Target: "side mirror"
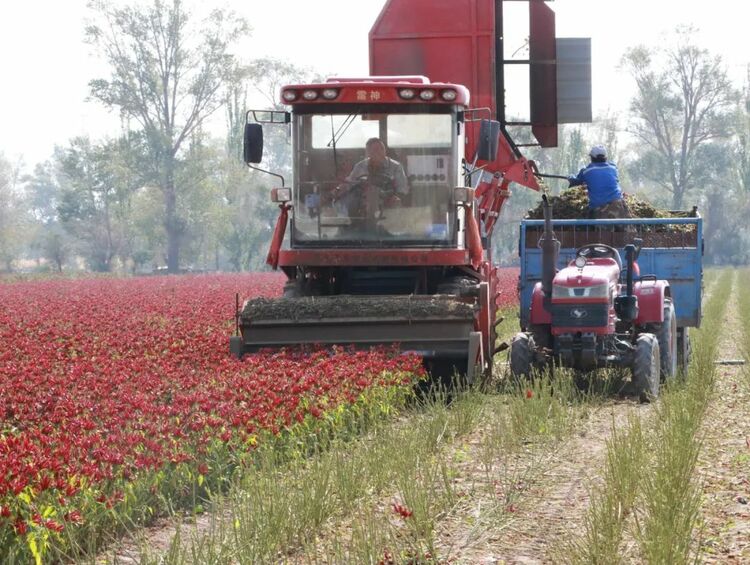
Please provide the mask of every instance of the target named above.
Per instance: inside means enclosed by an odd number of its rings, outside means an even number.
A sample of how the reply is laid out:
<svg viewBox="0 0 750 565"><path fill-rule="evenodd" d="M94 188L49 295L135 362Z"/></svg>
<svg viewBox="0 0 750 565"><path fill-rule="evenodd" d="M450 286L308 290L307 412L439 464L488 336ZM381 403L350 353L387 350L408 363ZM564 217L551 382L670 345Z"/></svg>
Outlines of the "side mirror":
<svg viewBox="0 0 750 565"><path fill-rule="evenodd" d="M480 123L479 143L477 149L477 159L481 161L494 161L497 157L499 143L499 139L501 132L501 126L498 121L483 119Z"/></svg>
<svg viewBox="0 0 750 565"><path fill-rule="evenodd" d="M255 123L246 123L244 133L243 156L245 163L250 164L257 164L262 161L263 149L263 129L261 124Z"/></svg>

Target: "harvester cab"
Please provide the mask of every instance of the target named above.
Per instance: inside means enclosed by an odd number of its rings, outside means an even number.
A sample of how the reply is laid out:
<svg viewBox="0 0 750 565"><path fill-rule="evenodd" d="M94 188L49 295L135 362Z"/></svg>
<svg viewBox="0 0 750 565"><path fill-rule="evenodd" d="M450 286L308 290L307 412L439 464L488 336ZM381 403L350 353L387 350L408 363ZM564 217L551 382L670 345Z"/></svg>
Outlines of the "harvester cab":
<svg viewBox="0 0 750 565"><path fill-rule="evenodd" d="M489 364L491 325L494 314L490 272L474 203L476 182L472 183L472 166L464 158L466 119L470 113L468 89L458 84L432 83L424 77L373 77L366 79L330 79L325 83L284 86L280 99L292 108L289 114L250 112L255 121L246 124L244 153L247 164L255 168L262 158L263 130L258 118L270 125L290 124L293 150L293 186L274 189L271 197L282 208L268 256L270 266L282 269L288 278L282 299L247 301L238 315L239 335L231 340L232 351L239 356L248 351L309 343L328 344L353 344L361 348L395 343L428 359L434 372L486 370ZM489 123L479 129L485 134L475 145L478 154L493 162L498 151L499 128ZM289 247L281 249L288 224Z"/></svg>

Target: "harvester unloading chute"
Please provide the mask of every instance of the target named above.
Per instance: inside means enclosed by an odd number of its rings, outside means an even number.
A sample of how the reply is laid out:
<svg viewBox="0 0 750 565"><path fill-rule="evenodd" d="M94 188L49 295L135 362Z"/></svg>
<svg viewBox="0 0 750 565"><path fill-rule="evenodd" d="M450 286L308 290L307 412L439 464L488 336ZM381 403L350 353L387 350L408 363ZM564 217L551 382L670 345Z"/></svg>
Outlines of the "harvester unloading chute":
<svg viewBox="0 0 750 565"><path fill-rule="evenodd" d="M467 85L471 93L474 110L467 112L466 129L466 153L468 162L477 154L482 118L497 120L500 125L498 149L494 160L475 163L483 168L473 182L476 189L477 211L485 233L490 234L504 203L510 194L508 185L512 182L540 191L533 164L523 156L506 130L504 69L502 38L503 15L502 0L388 0L370 31L370 75L426 75L433 81ZM555 14L544 2L531 0L529 4L530 16L530 81L531 127L541 146L557 146L555 54Z"/></svg>

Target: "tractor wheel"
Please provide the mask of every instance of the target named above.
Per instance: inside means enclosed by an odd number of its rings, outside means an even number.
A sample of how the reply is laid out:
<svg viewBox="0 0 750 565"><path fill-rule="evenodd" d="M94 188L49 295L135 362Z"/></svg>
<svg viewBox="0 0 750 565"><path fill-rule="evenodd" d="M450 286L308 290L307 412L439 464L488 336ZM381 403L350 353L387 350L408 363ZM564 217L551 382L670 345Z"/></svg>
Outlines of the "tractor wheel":
<svg viewBox="0 0 750 565"><path fill-rule="evenodd" d="M678 352L677 343L677 330L674 306L671 299L665 299L664 306L664 321L654 327L654 333L659 343L661 376L661 381L665 382L675 377L677 373Z"/></svg>
<svg viewBox="0 0 750 565"><path fill-rule="evenodd" d="M688 331L689 327L683 327L678 329L677 334L677 361L678 369L684 376L687 372L688 366L690 362L692 350L691 344Z"/></svg>
<svg viewBox="0 0 750 565"><path fill-rule="evenodd" d="M534 362L534 358L535 346L533 338L529 333L521 332L512 339L510 347L510 365L511 375L517 378L524 379L530 377Z"/></svg>
<svg viewBox="0 0 750 565"><path fill-rule="evenodd" d="M657 339L653 334L644 333L637 336L636 349L632 367L632 379L634 391L639 397L642 402L647 402L654 398L658 397L660 384L660 354L659 343Z"/></svg>

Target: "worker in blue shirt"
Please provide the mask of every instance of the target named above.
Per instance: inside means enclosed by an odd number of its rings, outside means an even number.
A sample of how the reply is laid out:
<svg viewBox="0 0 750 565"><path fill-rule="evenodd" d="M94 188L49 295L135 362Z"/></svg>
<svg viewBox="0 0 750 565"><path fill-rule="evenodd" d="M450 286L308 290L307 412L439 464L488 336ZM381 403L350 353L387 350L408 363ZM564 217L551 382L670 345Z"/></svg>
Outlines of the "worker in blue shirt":
<svg viewBox="0 0 750 565"><path fill-rule="evenodd" d="M591 163L579 171L578 175L568 177L570 187L585 185L588 193L590 214L592 218L628 218L629 214L619 183L618 170L615 164L607 161L607 155L606 148L602 145L594 145L590 152Z"/></svg>

